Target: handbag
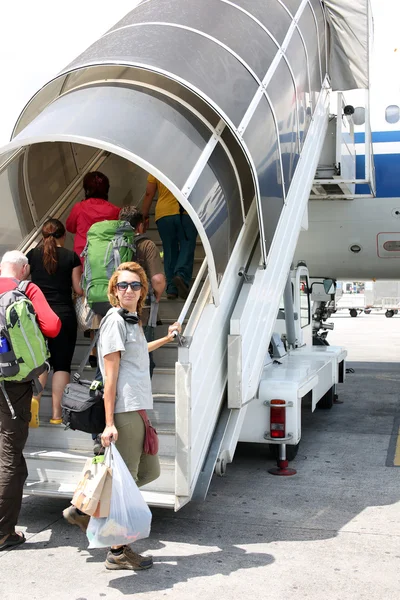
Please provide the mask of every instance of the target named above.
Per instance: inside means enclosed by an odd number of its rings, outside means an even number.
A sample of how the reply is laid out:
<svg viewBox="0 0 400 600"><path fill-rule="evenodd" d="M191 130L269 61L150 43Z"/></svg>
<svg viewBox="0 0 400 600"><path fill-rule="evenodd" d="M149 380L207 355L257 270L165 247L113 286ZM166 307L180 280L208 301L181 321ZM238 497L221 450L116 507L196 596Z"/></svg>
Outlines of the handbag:
<svg viewBox="0 0 400 600"><path fill-rule="evenodd" d="M105 410L104 403L103 386L102 382L86 380L82 379L82 374L92 349L96 343L100 333L100 328L96 332L87 352L82 361L79 367L78 372L74 374L72 382L66 385L63 394L61 402L63 423L65 427L74 430L97 434L105 429Z"/></svg>
<svg viewBox="0 0 400 600"><path fill-rule="evenodd" d="M145 454L152 455L158 454L159 448L159 440L158 435L156 429L152 425L148 417L146 410L139 410L138 412L143 420L145 427L145 434L143 450Z"/></svg>
<svg viewBox="0 0 400 600"><path fill-rule="evenodd" d="M86 331L93 328L93 320L96 315L87 303L87 300L85 296L78 296L75 300L75 310L77 318L78 327L79 331L85 332Z"/></svg>

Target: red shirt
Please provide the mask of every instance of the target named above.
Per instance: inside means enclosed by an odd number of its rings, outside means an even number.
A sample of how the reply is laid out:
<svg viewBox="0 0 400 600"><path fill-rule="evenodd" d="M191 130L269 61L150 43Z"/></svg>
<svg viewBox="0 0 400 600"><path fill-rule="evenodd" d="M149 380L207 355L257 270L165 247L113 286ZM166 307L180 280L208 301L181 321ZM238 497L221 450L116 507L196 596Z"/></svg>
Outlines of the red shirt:
<svg viewBox="0 0 400 600"><path fill-rule="evenodd" d="M95 223L106 220L118 220L119 216L120 208L103 199L93 198L89 198L74 205L71 212L66 221L66 230L75 234L73 250L80 256L86 244L87 237L87 233L91 226ZM81 256L81 261L83 266L84 261Z"/></svg>
<svg viewBox="0 0 400 600"><path fill-rule="evenodd" d="M39 326L44 336L52 338L56 337L59 333L61 328L61 321L57 315L53 312L41 290L34 283L30 283L26 289L26 295L32 302L36 315ZM9 277L4 277L0 276L0 294L15 289L18 285L17 280Z"/></svg>

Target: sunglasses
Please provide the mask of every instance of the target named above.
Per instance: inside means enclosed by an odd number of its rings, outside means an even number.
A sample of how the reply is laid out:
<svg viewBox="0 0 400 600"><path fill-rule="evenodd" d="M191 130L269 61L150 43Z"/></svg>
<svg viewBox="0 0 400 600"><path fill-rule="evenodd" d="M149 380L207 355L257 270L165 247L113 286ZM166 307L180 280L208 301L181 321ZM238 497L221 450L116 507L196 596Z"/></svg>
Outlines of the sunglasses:
<svg viewBox="0 0 400 600"><path fill-rule="evenodd" d="M141 282L134 281L132 282L119 282L115 285L119 291L125 291L130 287L132 291L138 291L140 290L142 286Z"/></svg>

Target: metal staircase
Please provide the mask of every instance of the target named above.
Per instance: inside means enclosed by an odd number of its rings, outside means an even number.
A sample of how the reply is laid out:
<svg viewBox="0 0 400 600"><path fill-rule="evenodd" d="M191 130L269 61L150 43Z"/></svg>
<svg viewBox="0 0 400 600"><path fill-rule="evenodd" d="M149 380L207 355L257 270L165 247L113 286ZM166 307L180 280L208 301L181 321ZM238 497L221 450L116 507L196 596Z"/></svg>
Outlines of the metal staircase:
<svg viewBox="0 0 400 600"><path fill-rule="evenodd" d="M20 243L21 250L29 250L44 220L50 216L61 218L80 197L82 177L88 170L102 170L112 182L112 201L119 205L138 204L149 172L172 192L195 224L200 240L196 254L193 290L187 302L162 300L159 313L163 323L157 334L179 317L184 326L185 345L171 344L155 352L153 420L161 435L162 476L143 493L150 504L179 508L191 499L201 475L205 481L201 489L206 491L218 455L231 461L248 403L255 397L280 301L301 228L308 229L308 200L329 121L330 84L333 80L327 50L330 41L330 58L338 47L341 71L357 88L368 82L368 77L353 76L365 67L351 49L353 37L345 32L358 26L364 39L367 34L368 9L363 20L349 4L328 27L326 5L319 0L272 0L265 9L265 3L181 0L171 3L154 0L140 4L46 85L27 104L15 126L11 142L0 151L0 187L10 229L0 240L8 250ZM27 491L70 496L84 457L92 452L90 437L42 425L38 431L32 431L26 452L30 470ZM237 371L238 394L229 394L228 374ZM45 396L40 410L43 424L49 415L49 399ZM343 60L343 41L347 43L351 61ZM221 415L229 409L225 430L221 425ZM80 339L76 354L77 361L85 343ZM158 243L154 223L150 232Z"/></svg>
<svg viewBox="0 0 400 600"><path fill-rule="evenodd" d="M65 429L62 425L52 425L48 422L51 417L51 372L40 405L40 428L31 429L25 453L29 473L25 488L25 493L51 496L64 496L69 500L75 488L86 458L93 454L93 442L89 434ZM161 474L157 480L142 488L145 499L152 506L175 507L175 467L176 445L175 416L175 364L178 354L178 344L172 342L154 352L155 368L152 381L154 408L148 414L159 435ZM157 326L155 335L156 339L165 335L169 325L178 320L185 300L168 300L164 294L160 302L159 317L161 324ZM73 361L72 373L76 370L86 351L90 341L79 333ZM196 277L204 257L202 245L198 241L196 250L193 277ZM156 243L161 252L162 246L155 223L152 217L147 235ZM90 380L96 372L88 366L85 369L85 377Z"/></svg>

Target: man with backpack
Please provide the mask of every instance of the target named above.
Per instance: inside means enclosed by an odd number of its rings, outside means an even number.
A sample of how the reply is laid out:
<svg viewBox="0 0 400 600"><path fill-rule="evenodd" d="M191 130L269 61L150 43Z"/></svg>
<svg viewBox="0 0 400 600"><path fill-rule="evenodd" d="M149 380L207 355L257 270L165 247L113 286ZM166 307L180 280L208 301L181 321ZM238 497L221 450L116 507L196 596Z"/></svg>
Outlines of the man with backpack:
<svg viewBox="0 0 400 600"><path fill-rule="evenodd" d="M110 307L108 299L108 281L112 274L120 264L126 262L137 261L145 270L155 302L158 303L166 286L166 282L159 253L154 242L144 235L144 217L135 206L126 206L121 209L118 221L104 221L93 225L88 232L87 243L84 251L85 263L83 278L83 285L88 303L95 313L104 316ZM150 319L151 308L150 301L147 305L146 315L142 321L145 332Z"/></svg>
<svg viewBox="0 0 400 600"><path fill-rule="evenodd" d="M29 276L29 266L27 257L20 251L11 251L4 254L0 264L0 461L0 551L14 547L26 541L24 535L15 531L21 506L24 484L28 473L23 453L28 434L32 393L32 382L46 367L46 360L49 356L46 343L43 337L56 337L60 331L61 323L59 317L52 311L40 289L35 284L26 281Z"/></svg>
<svg viewBox="0 0 400 600"><path fill-rule="evenodd" d="M145 220L143 214L139 212L135 206L126 206L120 210L120 219L128 221L135 231L136 258L134 260L140 264L145 271L149 284L150 293L145 306L142 312L142 325L147 342L154 341L158 304L166 287L166 279L163 271L163 267L158 249L154 242L145 235ZM155 366L152 351L149 355L150 363L150 377L152 377Z"/></svg>

